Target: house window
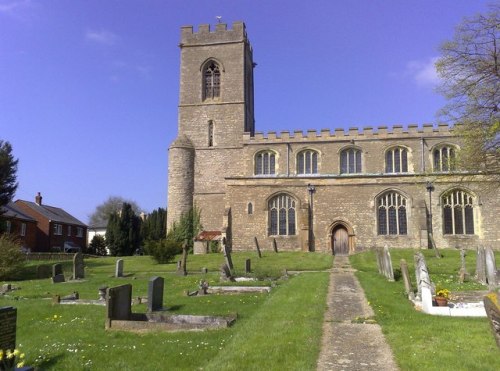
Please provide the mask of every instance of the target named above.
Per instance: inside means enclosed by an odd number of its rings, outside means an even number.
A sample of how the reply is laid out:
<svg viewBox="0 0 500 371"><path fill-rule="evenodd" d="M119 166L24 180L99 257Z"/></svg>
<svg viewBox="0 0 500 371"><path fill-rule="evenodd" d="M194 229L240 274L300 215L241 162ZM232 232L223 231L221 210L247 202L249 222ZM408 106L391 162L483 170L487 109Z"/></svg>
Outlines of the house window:
<svg viewBox="0 0 500 371"><path fill-rule="evenodd" d="M381 235L407 235L407 199L397 192L391 191L380 196L377 200L377 212L378 234Z"/></svg>
<svg viewBox="0 0 500 371"><path fill-rule="evenodd" d="M83 228L79 227L77 227L77 237L83 237Z"/></svg>
<svg viewBox="0 0 500 371"><path fill-rule="evenodd" d="M208 146L211 147L214 145L214 125L212 120L209 120L208 123Z"/></svg>
<svg viewBox="0 0 500 371"><path fill-rule="evenodd" d="M449 172L455 170L455 148L451 146L444 146L439 148L434 149L433 154L433 163L435 172Z"/></svg>
<svg viewBox="0 0 500 371"><path fill-rule="evenodd" d="M71 237L71 226L67 226L67 233L68 237Z"/></svg>
<svg viewBox="0 0 500 371"><path fill-rule="evenodd" d="M408 152L406 148L401 147L397 147L391 149L386 152L386 173L408 173Z"/></svg>
<svg viewBox="0 0 500 371"><path fill-rule="evenodd" d="M62 225L58 224L54 224L54 235L62 235Z"/></svg>
<svg viewBox="0 0 500 371"><path fill-rule="evenodd" d="M21 226L21 231L20 235L23 237L26 236L26 223L22 223Z"/></svg>
<svg viewBox="0 0 500 371"><path fill-rule="evenodd" d="M9 234L11 233L11 230L12 226L11 221L7 220L6 223L6 233Z"/></svg>
<svg viewBox="0 0 500 371"><path fill-rule="evenodd" d="M248 214L251 215L253 214L253 205L250 201L250 203L248 203L247 210Z"/></svg>
<svg viewBox="0 0 500 371"><path fill-rule="evenodd" d="M275 174L275 153L270 151L262 151L257 153L255 157L255 175L271 175Z"/></svg>
<svg viewBox="0 0 500 371"><path fill-rule="evenodd" d="M297 156L297 174L318 174L318 152L311 150L305 150L300 152Z"/></svg>
<svg viewBox="0 0 500 371"><path fill-rule="evenodd" d="M473 197L466 192L461 190L454 190L442 196L443 214L443 222L444 234L453 235L473 235L474 233Z"/></svg>
<svg viewBox="0 0 500 371"><path fill-rule="evenodd" d="M296 215L295 217L296 201L288 195L282 194L271 199L269 203L269 235L296 235Z"/></svg>
<svg viewBox="0 0 500 371"><path fill-rule="evenodd" d="M340 154L340 174L348 174L361 173L362 170L361 165L361 151L357 149L353 148L343 150Z"/></svg>
<svg viewBox="0 0 500 371"><path fill-rule="evenodd" d="M220 96L220 70L218 64L212 61L206 67L204 71L204 99L211 99L216 98Z"/></svg>

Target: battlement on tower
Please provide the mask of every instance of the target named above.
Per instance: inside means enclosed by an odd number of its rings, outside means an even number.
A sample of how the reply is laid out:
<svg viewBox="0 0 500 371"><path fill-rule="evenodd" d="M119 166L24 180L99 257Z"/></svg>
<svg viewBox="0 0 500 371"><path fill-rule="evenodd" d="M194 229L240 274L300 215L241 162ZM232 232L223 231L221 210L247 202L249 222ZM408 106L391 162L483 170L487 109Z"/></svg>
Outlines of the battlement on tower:
<svg viewBox="0 0 500 371"><path fill-rule="evenodd" d="M265 133L257 131L253 137L248 133L243 133L243 139L245 143L271 143L278 142L311 141L359 140L366 139L382 139L401 138L424 137L439 137L452 136L456 135L454 127L447 124L440 124L436 125L430 124L424 124L421 126L414 124L409 124L406 129L401 125L370 127L371 126L360 128L356 127L352 127L348 129L338 128L332 131L329 129L321 129L319 132L315 129L308 129L305 134L302 130L288 131L282 131L279 133L272 131Z"/></svg>
<svg viewBox="0 0 500 371"><path fill-rule="evenodd" d="M181 27L181 36L180 47L184 47L225 43L248 41L247 37L245 24L240 21L232 23L232 29L228 29L226 23L219 23L215 25L215 29L211 31L211 26L208 24L203 24L198 26L198 32L193 32L193 26L185 26Z"/></svg>

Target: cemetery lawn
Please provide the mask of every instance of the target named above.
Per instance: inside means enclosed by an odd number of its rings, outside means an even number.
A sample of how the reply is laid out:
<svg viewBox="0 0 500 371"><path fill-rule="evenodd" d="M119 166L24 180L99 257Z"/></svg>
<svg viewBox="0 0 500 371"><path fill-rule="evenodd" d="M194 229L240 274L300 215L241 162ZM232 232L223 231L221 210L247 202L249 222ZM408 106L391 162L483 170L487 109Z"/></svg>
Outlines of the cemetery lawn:
<svg viewBox="0 0 500 371"><path fill-rule="evenodd" d="M403 370L500 370L500 352L496 344L487 318L467 318L432 316L414 310L411 302L406 299L402 279L389 283L378 271L374 252L370 251L349 257L352 266L358 270L356 274L375 313L375 319L381 326L385 336L394 353L398 365ZM434 251L420 250L425 256L430 275L437 288L446 288L452 291L487 290L487 287L471 281L460 284L458 280L458 273L460 266L460 252L456 250L441 250L443 259L434 258ZM413 257L415 249L391 249L391 257L394 270L399 269L400 259L406 259L412 279L412 286L416 287ZM475 270L475 251L469 251L466 257L466 267L472 278ZM497 262L500 256L497 251Z"/></svg>
<svg viewBox="0 0 500 371"><path fill-rule="evenodd" d="M325 270L332 266L332 256L324 254L273 252L263 252L263 258L259 260L255 253L232 253L237 275L244 275L245 259L251 258L252 274L261 280L235 284L272 285L271 294L257 294L186 296L184 292L197 290L200 279L207 279L211 286L219 285L219 268L224 259L221 254L189 255L187 264L188 276L184 277L175 274L176 264L158 265L149 257L124 257L124 278L113 278L116 258L97 258L85 259L85 279L81 282L69 282L52 284L49 278L35 279L37 264L52 264L56 262L31 262L17 274L17 281L7 281L20 289L0 297L0 306L13 306L17 308L17 345L26 355L26 364L36 366L43 370L181 370L243 369L248 370L314 370L319 352L329 275ZM199 332L167 332L137 333L105 330L105 307L93 305L64 305L51 303L54 295L64 296L78 290L81 299L98 299L98 287L105 285L110 287L130 283L133 287L132 297L147 297L148 281L153 276L165 277L164 307L174 314L226 315L238 313L238 320L228 329ZM69 278L72 268L72 261L62 262L65 276ZM287 279L282 278L285 268L289 271L313 271L291 276ZM132 305L132 312L146 312L146 304ZM202 267L208 268L208 274L200 274Z"/></svg>

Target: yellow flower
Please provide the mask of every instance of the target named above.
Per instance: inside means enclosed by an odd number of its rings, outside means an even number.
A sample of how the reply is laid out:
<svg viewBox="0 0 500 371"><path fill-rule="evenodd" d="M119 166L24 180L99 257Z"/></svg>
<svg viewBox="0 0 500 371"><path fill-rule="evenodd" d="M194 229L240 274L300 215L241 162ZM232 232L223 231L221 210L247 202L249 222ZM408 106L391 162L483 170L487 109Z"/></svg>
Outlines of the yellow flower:
<svg viewBox="0 0 500 371"><path fill-rule="evenodd" d="M20 353L21 352L17 349L15 349L13 353L15 357L16 356L17 357Z"/></svg>
<svg viewBox="0 0 500 371"><path fill-rule="evenodd" d="M5 358L10 359L11 359L15 357L14 353L12 353L9 349L7 352L7 357Z"/></svg>
<svg viewBox="0 0 500 371"><path fill-rule="evenodd" d="M56 314L52 317L55 319L57 319L58 316Z"/></svg>
<svg viewBox="0 0 500 371"><path fill-rule="evenodd" d="M20 362L18 363L17 363L16 367L19 368L25 367L24 366L24 362Z"/></svg>
<svg viewBox="0 0 500 371"><path fill-rule="evenodd" d="M4 354L3 350L1 348L0 350L0 360L3 358Z"/></svg>
<svg viewBox="0 0 500 371"><path fill-rule="evenodd" d="M19 357L21 358L19 359L24 359L25 357L25 353L21 353Z"/></svg>

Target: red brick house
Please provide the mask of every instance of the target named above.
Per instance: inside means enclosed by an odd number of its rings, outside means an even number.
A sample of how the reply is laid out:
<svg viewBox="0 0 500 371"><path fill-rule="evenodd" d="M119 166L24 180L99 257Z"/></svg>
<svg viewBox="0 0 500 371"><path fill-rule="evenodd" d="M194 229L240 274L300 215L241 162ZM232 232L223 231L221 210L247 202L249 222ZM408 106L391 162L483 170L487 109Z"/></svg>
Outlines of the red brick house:
<svg viewBox="0 0 500 371"><path fill-rule="evenodd" d="M45 252L52 251L64 251L65 246L79 247L81 251L85 251L87 247L87 225L86 225L62 209L55 207L42 204L42 197L39 192L35 198L35 202L20 200L15 201L15 206L24 213L37 221L36 247L33 251Z"/></svg>
<svg viewBox="0 0 500 371"><path fill-rule="evenodd" d="M13 235L20 240L20 241L24 250L36 251L37 221L33 218L26 214L13 202L9 202L6 206L2 207L0 211L0 217L5 225L5 233Z"/></svg>

